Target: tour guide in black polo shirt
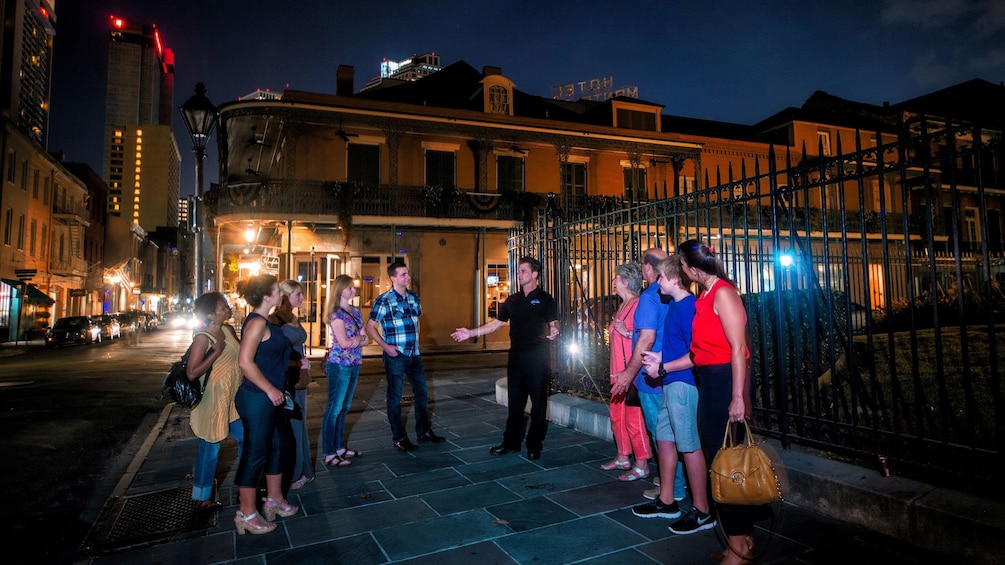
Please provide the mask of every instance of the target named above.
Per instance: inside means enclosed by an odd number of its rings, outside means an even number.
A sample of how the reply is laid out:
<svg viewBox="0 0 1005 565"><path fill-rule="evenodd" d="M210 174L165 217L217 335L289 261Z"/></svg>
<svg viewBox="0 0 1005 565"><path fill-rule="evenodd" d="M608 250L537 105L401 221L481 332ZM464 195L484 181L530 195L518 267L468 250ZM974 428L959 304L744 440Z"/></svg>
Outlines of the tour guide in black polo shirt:
<svg viewBox="0 0 1005 565"><path fill-rule="evenodd" d="M499 455L520 451L524 433L524 409L529 395L532 403L530 427L526 437L527 458L531 460L539 459L546 431L547 395L550 372L549 345L559 334L556 305L552 296L538 287L541 270L541 263L532 257L524 257L520 259L517 275L520 291L509 296L499 309L498 317L475 329L459 328L450 336L458 342L491 333L509 321L511 348L509 353L507 375L508 397L508 416L502 444L491 449L490 454Z"/></svg>

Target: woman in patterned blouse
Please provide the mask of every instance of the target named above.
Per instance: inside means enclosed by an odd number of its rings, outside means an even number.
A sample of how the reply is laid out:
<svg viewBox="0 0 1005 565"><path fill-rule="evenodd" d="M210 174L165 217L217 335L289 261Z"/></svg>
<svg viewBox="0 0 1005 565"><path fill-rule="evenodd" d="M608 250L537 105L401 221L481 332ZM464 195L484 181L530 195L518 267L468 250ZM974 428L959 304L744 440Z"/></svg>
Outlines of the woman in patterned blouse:
<svg viewBox="0 0 1005 565"><path fill-rule="evenodd" d="M350 303L357 294L353 279L347 275L339 275L333 283L326 315L331 328L332 346L327 358L326 372L328 384L328 399L322 422L322 450L324 454L324 464L332 468L350 465L350 458L360 456L359 452L346 448L345 435L345 421L358 380L362 356L362 346L368 343L360 311Z"/></svg>

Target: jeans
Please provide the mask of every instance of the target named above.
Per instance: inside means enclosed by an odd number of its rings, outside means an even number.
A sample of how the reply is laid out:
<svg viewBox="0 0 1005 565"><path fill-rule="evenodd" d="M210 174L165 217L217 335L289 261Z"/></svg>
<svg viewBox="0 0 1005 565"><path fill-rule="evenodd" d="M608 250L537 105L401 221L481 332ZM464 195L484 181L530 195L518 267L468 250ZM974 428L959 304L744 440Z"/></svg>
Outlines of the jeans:
<svg viewBox="0 0 1005 565"><path fill-rule="evenodd" d="M211 443L200 438L193 473L192 499L196 501L205 501L211 498L221 442ZM238 419L229 424L230 435L238 442L238 461L241 456L244 437L242 421Z"/></svg>
<svg viewBox="0 0 1005 565"><path fill-rule="evenodd" d="M244 443L235 478L235 484L239 487L257 488L263 470L266 475L275 475L282 474L285 455L291 450L287 439L293 435L289 428L289 419L284 413L284 406L273 406L271 401L265 393L253 391L240 387L235 397L235 404L244 426Z"/></svg>
<svg viewBox="0 0 1005 565"><path fill-rule="evenodd" d="M315 474L310 448L310 438L308 434L306 425L307 419L307 389L295 390L293 395L296 403L300 408L303 415L302 419L290 419L295 449L295 457L293 470L290 476L291 480L297 480L301 477L314 478Z"/></svg>
<svg viewBox="0 0 1005 565"><path fill-rule="evenodd" d="M408 439L402 419L401 401L402 395L403 381L407 377L414 396L413 404L415 421L415 431L417 436L421 436L430 431L431 427L427 408L428 392L423 363L420 355L408 356L400 353L396 356L392 357L384 353L383 359L387 381L386 410L392 434L392 439L395 443Z"/></svg>
<svg viewBox="0 0 1005 565"><path fill-rule="evenodd" d="M545 346L528 351L509 351L507 371L508 415L502 444L509 449L519 450L524 438L525 428L524 411L529 396L531 402L531 422L526 434L526 446L528 451L539 452L542 448L547 429L548 390L550 375L549 349Z"/></svg>
<svg viewBox="0 0 1005 565"><path fill-rule="evenodd" d="M322 420L322 453L326 456L334 455L340 450L345 449L345 424L346 414L350 411L351 400L358 382L360 365L344 366L329 362L326 367L326 373L328 385L328 398Z"/></svg>

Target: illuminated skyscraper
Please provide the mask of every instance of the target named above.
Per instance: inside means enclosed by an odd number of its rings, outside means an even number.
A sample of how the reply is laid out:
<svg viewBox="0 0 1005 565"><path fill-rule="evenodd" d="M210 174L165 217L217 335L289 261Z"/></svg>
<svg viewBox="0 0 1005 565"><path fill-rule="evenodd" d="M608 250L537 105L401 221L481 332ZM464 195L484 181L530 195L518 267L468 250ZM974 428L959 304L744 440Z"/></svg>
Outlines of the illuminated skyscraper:
<svg viewBox="0 0 1005 565"><path fill-rule="evenodd" d="M120 217L150 232L158 226L177 226L180 155L171 127L173 113L174 56L172 51L163 46L157 26L130 23L113 15L110 19L103 172L109 186L108 211L111 217Z"/></svg>
<svg viewBox="0 0 1005 565"><path fill-rule="evenodd" d="M43 149L47 147L47 137L54 28L56 17L51 0L6 0L1 2L4 28L0 32L0 51L3 55L0 61L0 110L17 128Z"/></svg>
<svg viewBox="0 0 1005 565"><path fill-rule="evenodd" d="M394 79L398 81L414 81L442 69L439 56L434 53L426 53L421 55L415 55L401 61L391 61L383 59L380 66L380 75L373 78L360 90L364 91L381 85L383 79Z"/></svg>

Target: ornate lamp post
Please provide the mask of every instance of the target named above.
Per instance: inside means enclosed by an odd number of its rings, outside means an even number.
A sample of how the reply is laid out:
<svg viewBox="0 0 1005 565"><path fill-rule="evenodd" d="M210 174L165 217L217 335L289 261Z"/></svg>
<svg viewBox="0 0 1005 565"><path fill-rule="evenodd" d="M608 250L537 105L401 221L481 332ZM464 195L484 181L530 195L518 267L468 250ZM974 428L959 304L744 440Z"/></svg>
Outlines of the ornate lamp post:
<svg viewBox="0 0 1005 565"><path fill-rule="evenodd" d="M203 271L205 246L204 238L205 218L203 203L203 166L206 144L216 124L217 118L216 108L205 95L206 91L204 84L200 82L195 85L195 94L178 108L192 141L196 160L195 166L196 188L193 208L190 213L194 221L193 278L193 292L196 298L205 291Z"/></svg>

